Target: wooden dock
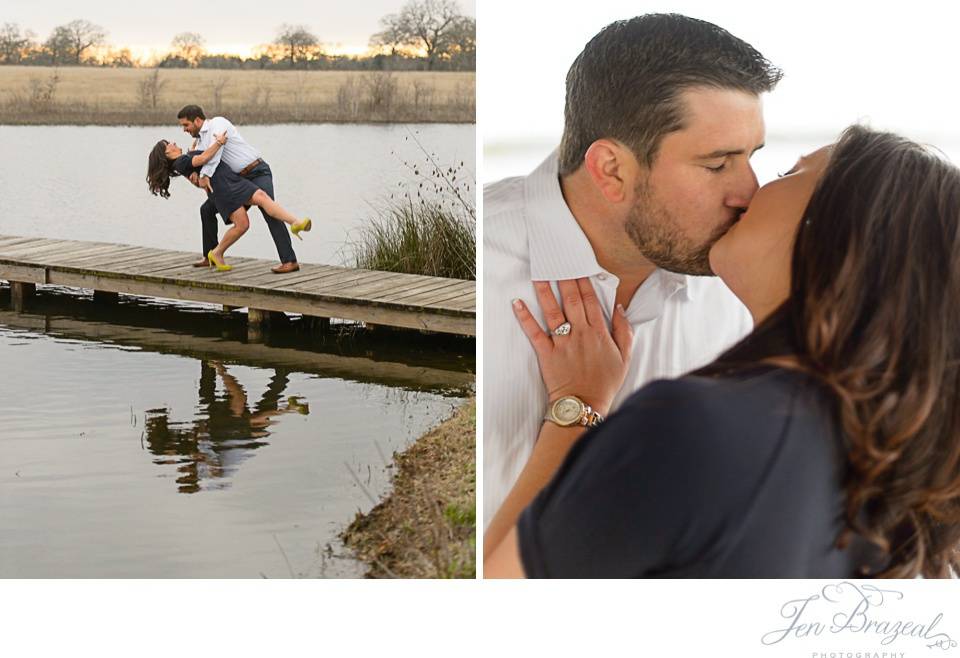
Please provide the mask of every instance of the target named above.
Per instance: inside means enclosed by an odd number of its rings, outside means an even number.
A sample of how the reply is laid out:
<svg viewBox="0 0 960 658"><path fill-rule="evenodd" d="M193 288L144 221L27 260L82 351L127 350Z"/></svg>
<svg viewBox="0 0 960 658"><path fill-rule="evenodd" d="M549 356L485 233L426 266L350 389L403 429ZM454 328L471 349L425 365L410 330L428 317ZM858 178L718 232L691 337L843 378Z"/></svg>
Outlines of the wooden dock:
<svg viewBox="0 0 960 658"><path fill-rule="evenodd" d="M228 309L247 308L252 330L257 330L275 312L290 312L323 319L335 318L372 324L476 336L476 303L475 282L469 281L303 263L299 272L282 275L273 274L269 269L276 262L247 258L228 258L234 270L227 272L190 266L199 254L117 244L0 235L0 280L10 281L14 310L21 310L38 283L92 290L103 297L122 294L219 304Z"/></svg>
<svg viewBox="0 0 960 658"><path fill-rule="evenodd" d="M402 362L395 359L380 360L368 357L258 344L243 343L239 340L190 335L153 327L135 326L114 322L102 323L58 315L54 316L0 310L0 324L10 328L28 330L64 338L132 347L142 351L176 355L199 360L214 360L259 368L281 368L364 383L374 383L411 389L445 392L461 391L464 396L471 391L475 381L473 373Z"/></svg>

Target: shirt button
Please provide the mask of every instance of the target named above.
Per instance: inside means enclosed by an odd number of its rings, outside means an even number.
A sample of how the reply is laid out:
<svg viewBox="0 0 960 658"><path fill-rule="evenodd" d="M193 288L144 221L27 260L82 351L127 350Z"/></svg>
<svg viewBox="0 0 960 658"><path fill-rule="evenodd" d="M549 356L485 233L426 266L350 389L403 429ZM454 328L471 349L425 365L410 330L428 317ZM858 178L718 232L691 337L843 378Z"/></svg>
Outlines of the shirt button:
<svg viewBox="0 0 960 658"><path fill-rule="evenodd" d="M604 273L600 273L597 278L601 281L605 281L607 279L607 275Z"/></svg>

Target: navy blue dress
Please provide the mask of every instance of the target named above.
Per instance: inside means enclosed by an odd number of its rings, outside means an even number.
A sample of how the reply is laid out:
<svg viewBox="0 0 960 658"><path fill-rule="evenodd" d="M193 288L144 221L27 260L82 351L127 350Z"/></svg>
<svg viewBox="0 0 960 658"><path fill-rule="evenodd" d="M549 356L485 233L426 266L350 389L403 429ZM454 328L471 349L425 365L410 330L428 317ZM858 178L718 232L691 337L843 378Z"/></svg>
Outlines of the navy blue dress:
<svg viewBox="0 0 960 658"><path fill-rule="evenodd" d="M843 550L835 542L844 528L846 456L842 428L833 410L832 398L804 374L759 365L755 371L714 378L691 376L651 383L631 396L612 417L577 441L559 472L520 517L518 528L520 552L526 576L573 578L664 577L675 578L847 578L859 576L861 567L869 567L874 574L886 558L858 536Z"/></svg>
<svg viewBox="0 0 960 658"><path fill-rule="evenodd" d="M242 206L247 206L249 199L259 188L253 183L234 172L221 161L210 180L213 191L213 199L218 211L223 218L227 221L233 212ZM184 154L174 160L171 169L176 173L187 177L194 173L199 173L201 168L192 166L192 158L203 153L197 149Z"/></svg>

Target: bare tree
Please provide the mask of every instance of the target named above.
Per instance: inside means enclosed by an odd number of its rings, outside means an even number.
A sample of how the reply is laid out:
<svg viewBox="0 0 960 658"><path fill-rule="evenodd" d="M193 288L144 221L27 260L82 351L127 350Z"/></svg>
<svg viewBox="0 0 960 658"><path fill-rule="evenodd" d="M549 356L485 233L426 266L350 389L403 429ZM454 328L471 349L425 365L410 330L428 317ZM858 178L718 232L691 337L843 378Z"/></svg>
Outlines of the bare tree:
<svg viewBox="0 0 960 658"><path fill-rule="evenodd" d="M285 59L289 59L291 67L295 67L298 61L305 61L311 53L319 49L319 40L306 26L282 24L278 30L278 35L274 42L278 46L282 47L286 55Z"/></svg>
<svg viewBox="0 0 960 658"><path fill-rule="evenodd" d="M138 93L141 106L145 108L157 109L159 105L160 96L163 89L167 84L168 80L160 80L160 69L154 68L150 74L140 80L138 86Z"/></svg>
<svg viewBox="0 0 960 658"><path fill-rule="evenodd" d="M399 50L403 47L407 40L406 34L402 31L398 15L391 14L384 17L380 20L381 26L383 30L371 36L370 41L370 46L376 48L385 48L389 49L391 55L397 55Z"/></svg>
<svg viewBox="0 0 960 658"><path fill-rule="evenodd" d="M205 41L200 34L192 32L183 32L175 36L171 42L171 50L174 55L183 59L192 67L196 67L205 53Z"/></svg>
<svg viewBox="0 0 960 658"><path fill-rule="evenodd" d="M382 112L385 117L390 118L398 95L399 83L392 71L380 71L371 73L362 79L366 90L370 109L378 112Z"/></svg>
<svg viewBox="0 0 960 658"><path fill-rule="evenodd" d="M476 21L473 17L461 16L456 20L450 33L448 51L452 59L456 60L459 64L458 68L465 69L476 69Z"/></svg>
<svg viewBox="0 0 960 658"><path fill-rule="evenodd" d="M449 54L453 36L464 17L460 11L458 3L454 0L412 0L401 8L400 13L387 15L380 20L383 30L371 37L371 45L391 48L394 53L400 48L405 47L423 51L428 61L428 69L432 70L437 59Z"/></svg>
<svg viewBox="0 0 960 658"><path fill-rule="evenodd" d="M55 68L45 81L39 78L31 77L29 85L30 87L30 95L29 102L31 110L36 113L42 114L51 112L57 107L56 96L57 87L60 81L59 70Z"/></svg>
<svg viewBox="0 0 960 658"><path fill-rule="evenodd" d="M223 113L223 93L230 80L226 73L221 73L211 86L213 114L219 115Z"/></svg>
<svg viewBox="0 0 960 658"><path fill-rule="evenodd" d="M0 30L0 62L7 64L18 64L23 58L24 54L32 45L35 35L29 30L22 32L18 24L14 23L5 23Z"/></svg>
<svg viewBox="0 0 960 658"><path fill-rule="evenodd" d="M67 53L74 64L80 64L83 55L89 48L104 45L107 32L101 27L85 20L77 19L55 29L54 33L66 46Z"/></svg>
<svg viewBox="0 0 960 658"><path fill-rule="evenodd" d="M44 48L50 56L54 67L66 63L70 58L70 52L71 48L70 35L65 26L57 26L53 31L50 36L44 43Z"/></svg>

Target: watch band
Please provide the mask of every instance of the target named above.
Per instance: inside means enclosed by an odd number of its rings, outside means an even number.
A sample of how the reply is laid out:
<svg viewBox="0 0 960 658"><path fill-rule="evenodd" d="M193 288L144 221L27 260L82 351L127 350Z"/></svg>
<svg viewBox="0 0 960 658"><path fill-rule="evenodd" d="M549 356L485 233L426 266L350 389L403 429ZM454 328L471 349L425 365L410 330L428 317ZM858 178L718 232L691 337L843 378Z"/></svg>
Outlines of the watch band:
<svg viewBox="0 0 960 658"><path fill-rule="evenodd" d="M586 427L594 427L600 424L604 421L604 417L598 412L594 411L588 405L583 417L581 420L581 424Z"/></svg>
<svg viewBox="0 0 960 658"><path fill-rule="evenodd" d="M571 395L560 398L549 404L543 420L553 422L563 427L569 427L578 425L585 427L594 427L603 422L604 418L600 413L593 410L592 407L584 402L576 396ZM580 406L580 415L574 420L562 420L555 416L555 408L558 402L566 399L575 400Z"/></svg>

